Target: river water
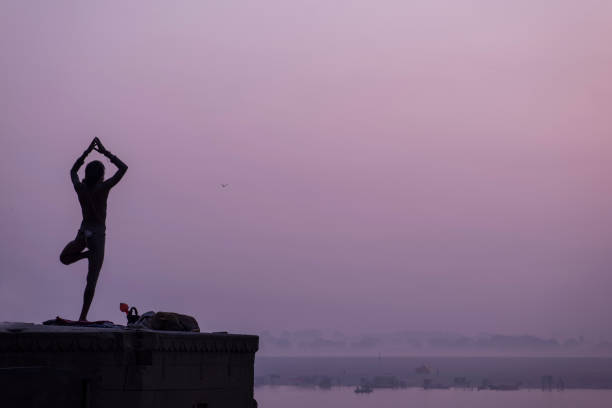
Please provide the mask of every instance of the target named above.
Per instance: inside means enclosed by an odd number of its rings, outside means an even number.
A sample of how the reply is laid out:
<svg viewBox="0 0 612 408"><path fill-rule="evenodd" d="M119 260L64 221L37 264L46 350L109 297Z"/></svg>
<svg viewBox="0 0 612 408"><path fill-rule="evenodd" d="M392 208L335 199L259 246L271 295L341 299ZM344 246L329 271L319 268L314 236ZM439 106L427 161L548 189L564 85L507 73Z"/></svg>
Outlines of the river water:
<svg viewBox="0 0 612 408"><path fill-rule="evenodd" d="M377 389L369 394L356 394L353 387L335 387L326 390L318 388L307 388L291 386L260 386L255 388L255 397L260 408L340 408L344 407L357 408L608 408L612 407L612 390L586 390L582 389L558 391L524 390L512 391L475 391L454 389L444 390L425 390L421 388L387 389Z"/></svg>

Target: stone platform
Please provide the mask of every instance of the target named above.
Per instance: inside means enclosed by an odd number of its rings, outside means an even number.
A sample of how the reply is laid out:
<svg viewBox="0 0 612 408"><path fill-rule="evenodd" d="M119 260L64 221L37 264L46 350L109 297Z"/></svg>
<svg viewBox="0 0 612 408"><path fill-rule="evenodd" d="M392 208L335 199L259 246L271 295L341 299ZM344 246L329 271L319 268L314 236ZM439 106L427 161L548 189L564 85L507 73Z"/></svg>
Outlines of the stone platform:
<svg viewBox="0 0 612 408"><path fill-rule="evenodd" d="M62 327L16 323L0 325L0 407L120 408L124 407L171 408L255 408L256 403L253 397L254 360L258 345L258 336L220 333L192 333L148 330Z"/></svg>

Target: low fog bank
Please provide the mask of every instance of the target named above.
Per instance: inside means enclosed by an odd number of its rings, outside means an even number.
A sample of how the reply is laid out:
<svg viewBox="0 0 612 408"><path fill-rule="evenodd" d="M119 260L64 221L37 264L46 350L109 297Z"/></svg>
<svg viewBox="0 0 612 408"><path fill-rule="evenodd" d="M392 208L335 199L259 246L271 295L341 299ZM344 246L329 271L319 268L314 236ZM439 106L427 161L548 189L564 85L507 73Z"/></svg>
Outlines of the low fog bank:
<svg viewBox="0 0 612 408"><path fill-rule="evenodd" d="M260 334L260 350L257 355L270 356L375 356L379 355L406 356L430 355L451 356L601 356L612 356L612 342L605 340L596 340L586 339L582 336L575 338L543 338L531 335L506 335L485 333L473 336L468 336L454 333L402 331L385 333L348 335L338 331L330 332L319 330L303 330L299 331L284 331L277 333L266 331Z"/></svg>
<svg viewBox="0 0 612 408"><path fill-rule="evenodd" d="M546 390L559 389L612 389L612 359L599 357L458 357L451 356L373 357L267 357L257 356L255 366L255 386L288 385L326 389L336 386L353 386L367 384L372 388L391 388L420 387L436 389L493 390L541 389Z"/></svg>

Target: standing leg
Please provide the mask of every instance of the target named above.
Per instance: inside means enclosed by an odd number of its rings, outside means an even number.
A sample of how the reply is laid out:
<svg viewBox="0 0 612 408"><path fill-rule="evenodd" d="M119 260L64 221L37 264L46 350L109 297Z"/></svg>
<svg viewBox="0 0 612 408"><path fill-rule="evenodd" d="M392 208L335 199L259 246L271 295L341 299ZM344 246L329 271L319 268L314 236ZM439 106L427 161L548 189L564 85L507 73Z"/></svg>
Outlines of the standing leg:
<svg viewBox="0 0 612 408"><path fill-rule="evenodd" d="M62 251L60 255L60 260L62 264L67 265L71 264L81 259L87 258L89 255L89 251L82 252L86 247L86 242L83 234L80 230L74 240L68 243Z"/></svg>
<svg viewBox="0 0 612 408"><path fill-rule="evenodd" d="M85 321L93 299L98 278L103 262L104 257L105 237L104 232L95 234L87 240L87 244L90 253L89 258L89 263L86 288L85 287L82 310L78 320Z"/></svg>

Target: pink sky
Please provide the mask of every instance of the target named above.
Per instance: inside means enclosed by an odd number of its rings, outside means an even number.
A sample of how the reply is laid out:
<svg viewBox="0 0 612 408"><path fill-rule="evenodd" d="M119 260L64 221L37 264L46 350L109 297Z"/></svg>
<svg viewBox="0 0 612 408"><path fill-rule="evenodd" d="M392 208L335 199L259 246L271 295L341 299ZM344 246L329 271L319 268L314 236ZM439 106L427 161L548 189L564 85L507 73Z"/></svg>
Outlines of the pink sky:
<svg viewBox="0 0 612 408"><path fill-rule="evenodd" d="M109 198L106 258L89 318L123 321L117 305L125 301L144 310L176 311L196 315L203 330L258 331L266 329L336 328L347 331L410 329L571 336L612 337L612 236L612 140L612 2L591 0L264 1L26 2L9 0L0 3L0 180L2 187L0 203L0 320L41 321L59 315L75 318L80 308L87 265L62 266L57 255L80 225L80 211L67 171L94 135L131 167Z"/></svg>

